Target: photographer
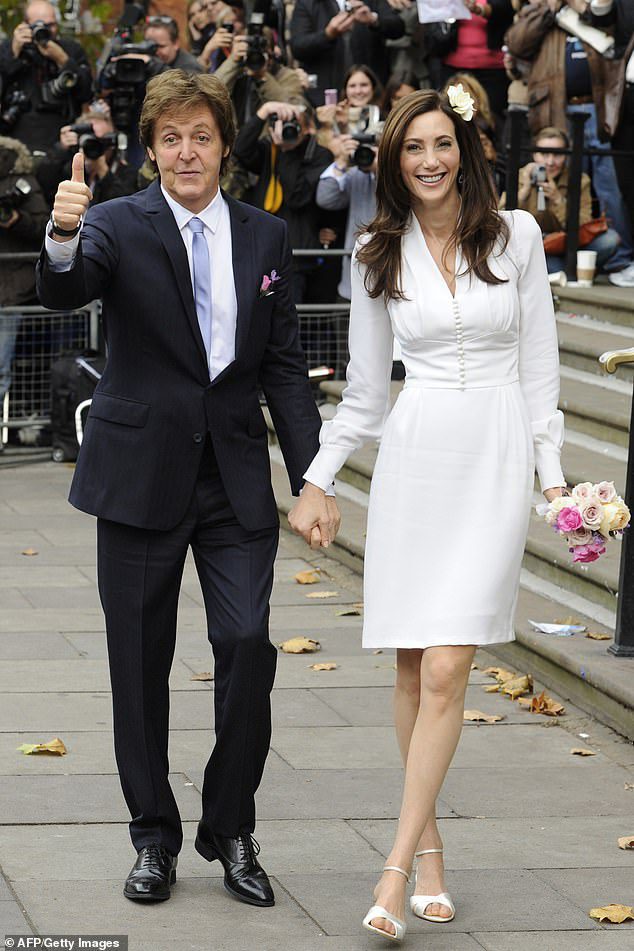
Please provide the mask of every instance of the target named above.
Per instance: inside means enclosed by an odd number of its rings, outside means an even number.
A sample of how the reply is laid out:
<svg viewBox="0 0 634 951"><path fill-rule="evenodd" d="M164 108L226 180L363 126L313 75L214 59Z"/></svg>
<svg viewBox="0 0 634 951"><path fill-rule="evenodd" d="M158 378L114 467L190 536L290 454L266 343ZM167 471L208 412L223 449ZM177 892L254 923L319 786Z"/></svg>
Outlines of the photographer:
<svg viewBox="0 0 634 951"><path fill-rule="evenodd" d="M330 164L331 156L327 150L317 144L312 110L306 104L274 102L263 104L239 132L234 146L234 156L242 166L258 178L245 199L250 203L284 219L288 226L289 243L292 249L311 249L319 246L319 212L315 202L315 194L321 172ZM314 260L302 258L294 263L294 303L302 303L306 297L308 281L318 266ZM262 132L268 123L269 134L263 137Z"/></svg>
<svg viewBox="0 0 634 951"><path fill-rule="evenodd" d="M24 21L17 26L12 37L4 40L0 45L0 85L2 89L2 108L0 122L0 131L20 140L31 150L44 151L56 141L61 126L72 121L80 113L82 103L89 101L92 94L92 78L89 64L83 49L76 41L59 38L55 7L44 0L34 0L25 7Z"/></svg>
<svg viewBox="0 0 634 951"><path fill-rule="evenodd" d="M338 12L333 15L334 4L325 3L320 0L297 0L290 26L292 52L307 72L318 74L318 89L334 88L341 89L346 72L353 63L366 63L384 82L389 73L389 57L385 39L397 39L404 34L404 23L398 12L394 11L386 0L368 0L367 4L358 0L341 0Z"/></svg>
<svg viewBox="0 0 634 951"><path fill-rule="evenodd" d="M243 34L245 29L242 9L234 6L229 6L222 4L215 20L215 30L197 58L204 72L214 72L230 57L233 47L233 37Z"/></svg>
<svg viewBox="0 0 634 951"><path fill-rule="evenodd" d="M202 68L197 59L191 54L180 47L178 22L168 15L154 15L147 17L144 35L144 39L156 44L155 56L171 69L179 68L191 73L201 72Z"/></svg>
<svg viewBox="0 0 634 951"><path fill-rule="evenodd" d="M132 194L138 190L136 170L119 158L117 151L117 135L107 109L100 103L96 103L76 124L61 128L59 141L39 164L36 175L50 206L60 183L71 178L73 155L81 148L85 158L86 183L93 193L92 205L114 198Z"/></svg>
<svg viewBox="0 0 634 951"><path fill-rule="evenodd" d="M561 242L564 246L555 253L549 253L548 236L561 235L566 230L568 181L567 156L548 150L569 148L569 138L563 130L552 127L541 130L535 138L535 150L532 162L521 168L519 173L518 208L530 212L537 221L544 235L547 266L550 274L564 269L565 233ZM588 175L582 174L579 219L580 233L580 247L597 252L597 269L604 267L610 260L620 244L619 236L613 229L604 227L599 218L593 226L590 179ZM500 207L505 208L506 196L502 195ZM601 232L591 238L593 230ZM584 241L584 225L587 233Z"/></svg>
<svg viewBox="0 0 634 951"><path fill-rule="evenodd" d="M300 97L302 93L302 71L289 68L282 64L281 51L275 44L274 36L271 29L262 25L263 15L253 14L245 35L234 36L231 55L220 65L215 74L227 87L231 96L239 126L243 125L266 101L288 101L293 97Z"/></svg>
<svg viewBox="0 0 634 951"><path fill-rule="evenodd" d="M40 248L49 212L37 182L32 173L33 161L28 149L18 140L2 136L0 140L0 253L14 253L36 251ZM15 307L26 304L37 303L35 292L35 275L33 262L28 260L2 261L2 280L0 284L0 307ZM11 378L11 366L20 319L18 315L5 315L0 315L0 406L10 386Z"/></svg>

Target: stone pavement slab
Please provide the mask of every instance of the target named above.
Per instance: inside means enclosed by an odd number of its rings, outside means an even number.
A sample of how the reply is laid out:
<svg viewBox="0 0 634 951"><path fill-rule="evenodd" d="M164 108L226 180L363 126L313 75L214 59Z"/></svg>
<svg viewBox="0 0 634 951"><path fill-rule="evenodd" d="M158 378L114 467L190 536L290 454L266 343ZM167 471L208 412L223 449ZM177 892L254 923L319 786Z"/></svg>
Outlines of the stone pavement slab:
<svg viewBox="0 0 634 951"><path fill-rule="evenodd" d="M5 631L0 634L0 660L34 660L40 663L44 661L77 658L79 654L78 649L61 633L50 631L23 633Z"/></svg>
<svg viewBox="0 0 634 951"><path fill-rule="evenodd" d="M606 930L589 932L583 931L541 931L496 933L484 932L474 932L473 937L485 951L632 951L634 944L631 937L619 930L619 926L612 926L615 930L610 931Z"/></svg>

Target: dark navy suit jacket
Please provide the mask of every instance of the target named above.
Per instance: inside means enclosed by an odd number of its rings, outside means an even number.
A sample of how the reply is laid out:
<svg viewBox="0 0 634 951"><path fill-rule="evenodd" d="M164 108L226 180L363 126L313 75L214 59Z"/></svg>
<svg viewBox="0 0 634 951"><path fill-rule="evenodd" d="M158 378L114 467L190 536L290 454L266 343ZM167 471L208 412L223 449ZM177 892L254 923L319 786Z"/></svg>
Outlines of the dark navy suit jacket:
<svg viewBox="0 0 634 951"><path fill-rule="evenodd" d="M258 530L276 525L278 518L271 484L266 425L257 397L260 386L265 393L294 494L298 494L304 473L318 448L319 416L309 386L305 359L299 343L297 315L290 294L291 257L283 221L226 196L230 212L237 319L235 360L210 383L205 351L198 324L186 250L171 211L156 181L145 191L98 205L88 211L74 264L70 272L52 272L43 253L37 266L37 287L42 305L54 309L74 309L101 297L108 356L104 374L95 392L70 494L73 506L99 517L142 528L168 530L181 522L192 496L206 435L210 434L222 480L236 518L245 529ZM275 270L280 277L271 296L259 296L262 278Z"/></svg>

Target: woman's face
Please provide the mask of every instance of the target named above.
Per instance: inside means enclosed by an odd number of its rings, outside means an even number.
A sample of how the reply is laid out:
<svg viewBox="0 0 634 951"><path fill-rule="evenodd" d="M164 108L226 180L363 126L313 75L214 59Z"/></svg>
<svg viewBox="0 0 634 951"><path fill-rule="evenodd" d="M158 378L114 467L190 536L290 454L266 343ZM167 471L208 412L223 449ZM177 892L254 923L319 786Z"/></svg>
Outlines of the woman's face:
<svg viewBox="0 0 634 951"><path fill-rule="evenodd" d="M392 100L391 104L392 106L402 99L406 96L415 91L414 87L407 84L403 83L397 89L392 96Z"/></svg>
<svg viewBox="0 0 634 951"><path fill-rule="evenodd" d="M453 194L457 194L457 180L460 168L460 152L453 123L441 110L421 114L414 118L409 125L404 137L400 160L400 168L403 182L412 196L412 205L438 206Z"/></svg>
<svg viewBox="0 0 634 951"><path fill-rule="evenodd" d="M561 173L566 163L566 156L561 154L556 154L548 150L555 148L559 149L566 147L566 143L559 137L546 137L539 140L536 144L536 150L534 154L534 161L539 164L543 164L550 179L557 178Z"/></svg>
<svg viewBox="0 0 634 951"><path fill-rule="evenodd" d="M204 28L208 21L207 11L202 3L195 3L190 6L188 14L188 21L195 29L200 30Z"/></svg>
<svg viewBox="0 0 634 951"><path fill-rule="evenodd" d="M349 105L354 106L364 106L371 103L374 93L373 85L369 78L362 72L359 71L352 74L346 85L345 94Z"/></svg>

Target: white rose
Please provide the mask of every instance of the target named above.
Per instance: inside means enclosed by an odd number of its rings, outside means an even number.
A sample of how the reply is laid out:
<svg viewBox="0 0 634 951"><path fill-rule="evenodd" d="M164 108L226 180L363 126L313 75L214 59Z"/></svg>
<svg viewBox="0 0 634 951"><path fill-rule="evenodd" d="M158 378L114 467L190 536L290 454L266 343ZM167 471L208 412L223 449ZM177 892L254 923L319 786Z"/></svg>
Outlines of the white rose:
<svg viewBox="0 0 634 951"><path fill-rule="evenodd" d="M594 493L600 500L603 504L613 502L617 497L616 489L613 482L602 481L594 486Z"/></svg>
<svg viewBox="0 0 634 951"><path fill-rule="evenodd" d="M462 117L466 121L471 121L475 111L475 104L473 99L469 93L465 90L461 83L449 86L447 90L447 96L450 104L454 111Z"/></svg>
<svg viewBox="0 0 634 951"><path fill-rule="evenodd" d="M585 482L577 485L572 489L571 494L573 498L580 501L594 495L594 488L593 483Z"/></svg>

